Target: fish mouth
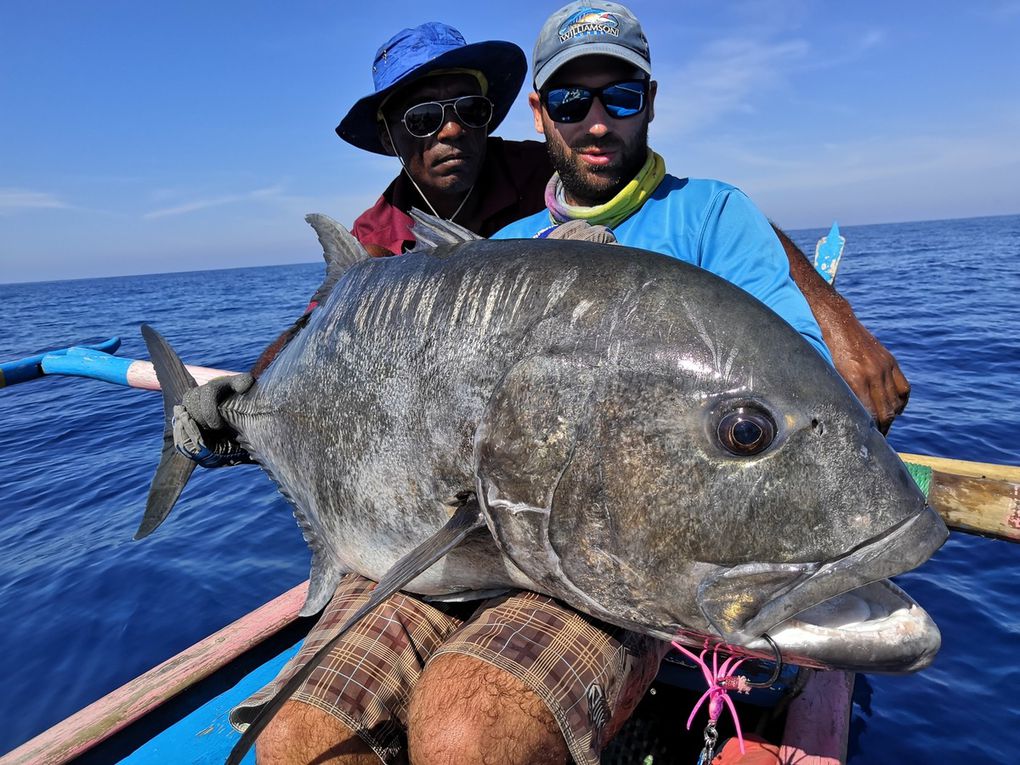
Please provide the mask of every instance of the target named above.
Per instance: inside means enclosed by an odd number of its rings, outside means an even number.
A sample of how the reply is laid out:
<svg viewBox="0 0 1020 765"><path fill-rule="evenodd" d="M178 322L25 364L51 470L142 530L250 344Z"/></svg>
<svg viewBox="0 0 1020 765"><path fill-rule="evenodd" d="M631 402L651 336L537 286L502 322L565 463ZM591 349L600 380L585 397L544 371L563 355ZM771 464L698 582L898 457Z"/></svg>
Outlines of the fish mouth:
<svg viewBox="0 0 1020 765"><path fill-rule="evenodd" d="M881 580L836 597L803 612L771 629L769 633L786 661L809 666L875 673L903 673L916 672L930 665L941 645L941 636L938 628L926 611L898 586L887 580ZM766 652L769 648L763 639L748 644L749 649Z"/></svg>
<svg viewBox="0 0 1020 765"><path fill-rule="evenodd" d="M706 619L728 643L748 645L768 631L799 613L845 593L915 568L927 560L944 542L948 535L945 524L935 511L926 505L923 510L837 559L823 563L777 564L749 563L722 570L704 580L698 588L698 604Z"/></svg>
<svg viewBox="0 0 1020 765"><path fill-rule="evenodd" d="M919 671L930 665L941 646L941 635L932 618L906 593L889 580L881 580L835 597L806 610L770 629L768 634L776 648L760 638L743 645L725 645L727 652L768 660L774 659L777 651L783 662L817 669L900 674ZM672 637L697 649L713 642L713 637L694 631L683 631Z"/></svg>

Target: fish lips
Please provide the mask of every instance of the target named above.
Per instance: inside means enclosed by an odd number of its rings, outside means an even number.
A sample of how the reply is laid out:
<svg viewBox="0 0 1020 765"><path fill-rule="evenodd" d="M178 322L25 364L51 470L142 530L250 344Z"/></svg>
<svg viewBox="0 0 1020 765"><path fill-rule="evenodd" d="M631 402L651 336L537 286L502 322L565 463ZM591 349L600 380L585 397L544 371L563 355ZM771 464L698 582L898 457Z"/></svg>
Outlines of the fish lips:
<svg viewBox="0 0 1020 765"><path fill-rule="evenodd" d="M926 505L923 510L841 557L824 563L777 564L749 563L722 569L704 579L698 587L697 600L699 608L712 627L729 643L746 645L775 626L806 609L867 584L906 572L925 562L946 540L948 531L942 519Z"/></svg>
<svg viewBox="0 0 1020 765"><path fill-rule="evenodd" d="M784 661L825 669L834 668L872 673L906 673L918 671L930 665L941 646L941 635L932 618L898 586L887 580L874 582L813 607L769 630L769 635L781 651ZM766 657L772 656L771 646L763 640L757 640L745 647Z"/></svg>

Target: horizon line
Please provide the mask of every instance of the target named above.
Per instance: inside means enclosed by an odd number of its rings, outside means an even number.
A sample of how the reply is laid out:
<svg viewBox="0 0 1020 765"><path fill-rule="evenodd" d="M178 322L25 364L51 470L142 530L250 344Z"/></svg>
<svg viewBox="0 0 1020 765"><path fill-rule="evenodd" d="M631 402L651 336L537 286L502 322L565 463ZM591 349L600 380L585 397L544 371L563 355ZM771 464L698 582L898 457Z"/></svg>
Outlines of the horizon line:
<svg viewBox="0 0 1020 765"><path fill-rule="evenodd" d="M28 279L0 282L0 287L37 285L73 282L87 280L118 279L145 276L159 276L239 270L263 268L277 268L318 264L321 260L310 260L268 264L227 266L169 271L147 271L128 273L118 273L76 277L68 279ZM954 218L938 218L876 223L852 224L839 224L841 231L850 231L857 228L884 226L894 226L921 223L949 222L998 218L1019 217L1020 212L1012 213L969 216ZM787 234L812 231L821 231L827 233L832 223L822 226L782 229Z"/></svg>

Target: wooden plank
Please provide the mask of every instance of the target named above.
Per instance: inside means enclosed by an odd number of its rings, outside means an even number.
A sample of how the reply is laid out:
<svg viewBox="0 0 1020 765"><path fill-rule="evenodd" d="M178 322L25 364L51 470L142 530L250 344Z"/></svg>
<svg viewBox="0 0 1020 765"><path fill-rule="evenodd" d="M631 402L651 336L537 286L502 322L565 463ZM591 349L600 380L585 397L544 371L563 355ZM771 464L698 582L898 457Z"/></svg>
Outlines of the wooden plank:
<svg viewBox="0 0 1020 765"><path fill-rule="evenodd" d="M245 652L278 632L295 620L307 594L308 582L306 581L116 690L32 739L0 759L0 765L54 765L67 762L129 725L174 696L212 674Z"/></svg>
<svg viewBox="0 0 1020 765"><path fill-rule="evenodd" d="M802 691L790 704L779 757L783 765L841 765L846 762L854 674L848 672L803 670L811 673Z"/></svg>
<svg viewBox="0 0 1020 765"><path fill-rule="evenodd" d="M1005 465L967 461L909 453L899 453L902 461L925 465L943 473L1004 481L1015 483L1020 483L1020 466Z"/></svg>
<svg viewBox="0 0 1020 765"><path fill-rule="evenodd" d="M928 503L943 519L950 529L1007 541L1020 542L1020 467L956 460L901 452L900 457L906 462L927 466L932 470L928 495Z"/></svg>
<svg viewBox="0 0 1020 765"><path fill-rule="evenodd" d="M140 360L134 360L130 365L127 371L127 385L131 387L150 390L157 390L161 389L151 362ZM231 376L239 373L231 371L190 365L186 365L186 368L200 386L201 385L216 377L223 376Z"/></svg>
<svg viewBox="0 0 1020 765"><path fill-rule="evenodd" d="M1005 480L955 475L933 470L929 499L930 506L940 514L951 529L1008 541L1020 542L1020 483Z"/></svg>

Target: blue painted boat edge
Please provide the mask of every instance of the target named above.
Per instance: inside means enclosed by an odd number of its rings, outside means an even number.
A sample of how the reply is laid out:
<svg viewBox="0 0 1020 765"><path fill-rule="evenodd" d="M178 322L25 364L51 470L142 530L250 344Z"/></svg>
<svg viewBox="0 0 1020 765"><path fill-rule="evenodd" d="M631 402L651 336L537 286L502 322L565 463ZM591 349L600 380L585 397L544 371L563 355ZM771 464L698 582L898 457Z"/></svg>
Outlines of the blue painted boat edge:
<svg viewBox="0 0 1020 765"><path fill-rule="evenodd" d="M119 337L115 336L99 343L53 350L16 360L0 363L0 388L6 387L40 377L46 373L42 365L43 360L48 357L56 357L66 354L72 350L88 350L101 352L105 354L112 354L119 348L121 341Z"/></svg>
<svg viewBox="0 0 1020 765"><path fill-rule="evenodd" d="M241 735L229 725L228 716L230 709L274 679L286 662L296 654L300 647L299 642L253 670L229 690L215 697L151 739L120 762L126 765L163 765L167 763L222 764ZM243 761L244 765L255 765L254 750L248 752Z"/></svg>
<svg viewBox="0 0 1020 765"><path fill-rule="evenodd" d="M42 357L40 366L44 374L58 374L91 378L125 386L128 386L128 370L134 360L111 355L100 350L83 347L72 347L61 353L48 354Z"/></svg>

